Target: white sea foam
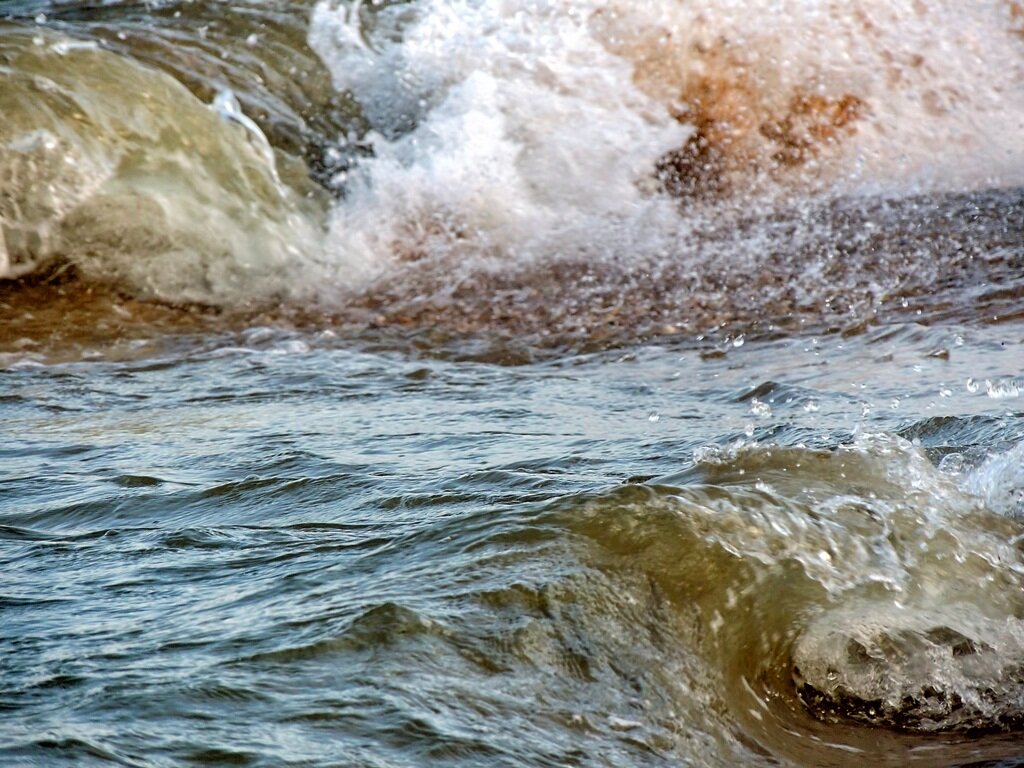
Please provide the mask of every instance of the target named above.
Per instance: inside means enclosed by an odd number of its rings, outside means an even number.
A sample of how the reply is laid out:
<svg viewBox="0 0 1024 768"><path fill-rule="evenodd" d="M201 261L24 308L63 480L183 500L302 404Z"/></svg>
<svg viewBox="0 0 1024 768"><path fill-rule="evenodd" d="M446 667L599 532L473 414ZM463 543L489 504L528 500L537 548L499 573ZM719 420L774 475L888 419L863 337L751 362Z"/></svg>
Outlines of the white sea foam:
<svg viewBox="0 0 1024 768"><path fill-rule="evenodd" d="M673 118L692 109L699 88L716 87L713 118L728 125L721 152L743 156L731 168L741 188L761 189L763 198L786 192L904 194L1020 184L1024 179L1024 147L1018 139L1024 120L1023 40L1014 32L1010 4L995 0L967 4L944 0L917 0L912 3L706 0L635 2L620 0L426 0L385 6L324 0L313 13L309 41L333 72L336 86L355 95L374 130L368 138L375 155L351 174L348 195L335 209L329 248L336 261L373 275L395 260L439 255L504 260L569 253L600 258L681 253L690 215L659 191L653 177L659 158L685 144L698 125ZM769 174L762 161L787 143L800 145L800 168ZM849 128L832 131L827 124L841 98L857 107Z"/></svg>
<svg viewBox="0 0 1024 768"><path fill-rule="evenodd" d="M990 456L976 469L968 474L963 481L965 489L982 499L987 508L998 513L1017 517L1024 516L1024 441L1008 451L996 453Z"/></svg>
<svg viewBox="0 0 1024 768"><path fill-rule="evenodd" d="M393 258L414 258L440 250L462 255L507 257L587 252L614 241L619 248L636 247L642 230L674 234L681 224L671 203L642 189L656 158L685 141L690 130L672 119L662 106L631 84L632 63L612 53L591 33L587 21L595 5L554 2L475 3L461 0L391 7L376 14L376 30L361 29L358 10L321 4L314 13L311 40L333 71L338 87L355 93L376 130L369 138L376 155L352 177L348 196L334 211L332 246L339 259L355 262L371 273Z"/></svg>

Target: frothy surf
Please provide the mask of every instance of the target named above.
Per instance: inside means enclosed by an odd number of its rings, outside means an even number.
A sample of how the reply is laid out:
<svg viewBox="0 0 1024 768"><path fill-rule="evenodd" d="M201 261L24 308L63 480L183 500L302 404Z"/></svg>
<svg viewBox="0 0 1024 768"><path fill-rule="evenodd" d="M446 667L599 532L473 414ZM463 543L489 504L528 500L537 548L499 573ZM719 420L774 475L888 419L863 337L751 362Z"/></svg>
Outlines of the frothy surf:
<svg viewBox="0 0 1024 768"><path fill-rule="evenodd" d="M393 262L446 255L459 264L490 259L503 268L536 259L577 258L596 264L642 258L686 262L694 250L694 232L708 218L787 205L810 209L825 196L876 194L888 197L1019 185L1024 165L1017 137L1024 113L1024 94L1019 87L1023 44L1011 28L1007 4L916 3L898 11L870 4L633 3L532 1L507 3L425 2L384 6L318 4L312 18L311 43L331 69L338 87L356 95L373 130L363 138L375 156L346 177L347 198L333 213L329 244L336 258L376 272ZM705 260L691 260L692 269L716 269Z"/></svg>
<svg viewBox="0 0 1024 768"><path fill-rule="evenodd" d="M1017 140L1024 116L1020 18L1014 3L918 1L899 10L870 3L648 3L524 0L501 3L420 1L388 4L320 2L309 11L308 43L331 73L337 94L352 110L318 123L320 150L281 147L269 158L263 136L309 135L314 121L297 118L292 134L279 128L288 111L244 111L269 100L244 91L244 81L187 71L191 95L171 78L112 50L111 29L66 19L55 34L42 24L13 23L4 30L3 222L2 273L9 280L60 267L135 297L237 308L282 303L366 322L472 330L495 328L540 335L526 318L537 312L561 339L580 334L572 313L591 303L611 313L617 286L634 285L644 311L620 313L616 322L635 337L661 329L707 330L724 321L764 316L776 300L763 283L791 284L845 259L846 280L801 285L811 317L829 315L836 296L848 296L846 323L861 319L916 278L956 282L964 252L931 241L902 247L919 233L919 205L883 223L895 236L870 251L860 247L872 222L853 232L832 214L832 200L924 200L953 237L975 242L969 259L1002 258L1018 229L985 241L944 194L966 194L1024 184L1024 155ZM768 274L741 304L720 291L721 311L706 311L707 286ZM337 198L330 204L301 180L300 154ZM231 116L210 107L212 97L233 84L243 105ZM780 217L810 235L780 242ZM164 45L169 17L152 21L151 39ZM773 272L764 255L769 248L793 269ZM1020 206L1011 193L995 212L998 219ZM253 34L235 44L249 61ZM488 303L507 306L482 324ZM553 285L566 287L552 304ZM306 104L322 109L322 94Z"/></svg>

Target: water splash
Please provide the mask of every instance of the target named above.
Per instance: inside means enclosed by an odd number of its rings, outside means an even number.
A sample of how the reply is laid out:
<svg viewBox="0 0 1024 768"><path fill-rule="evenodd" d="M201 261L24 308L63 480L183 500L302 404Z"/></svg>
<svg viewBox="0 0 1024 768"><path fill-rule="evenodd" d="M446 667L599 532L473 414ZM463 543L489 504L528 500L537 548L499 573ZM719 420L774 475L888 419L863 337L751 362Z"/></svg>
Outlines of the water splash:
<svg viewBox="0 0 1024 768"><path fill-rule="evenodd" d="M218 92L210 106L225 120L234 122L240 125L246 130L254 144L262 155L266 164L282 194L287 194L282 185L277 171L276 162L273 150L267 138L256 122L244 113L236 95L229 89L225 89Z"/></svg>
<svg viewBox="0 0 1024 768"><path fill-rule="evenodd" d="M700 213L693 209L680 216L665 194L701 199L740 194L742 209L800 194L909 194L1017 184L1024 180L1024 159L1016 138L1024 113L1024 95L1019 86L1024 45L1008 27L1006 3L963 4L922 0L904 9L884 9L870 4L728 3L517 2L498 4L425 0L379 7L321 1L314 11L309 40L331 69L338 87L355 95L374 128L366 139L375 154L350 179L348 199L335 210L331 247L336 256L378 271L391 263L433 256L513 262L567 253L595 261L679 253Z"/></svg>
<svg viewBox="0 0 1024 768"><path fill-rule="evenodd" d="M765 686L769 698L790 699L829 723L857 722L915 731L998 730L1024 725L1024 551L1008 488L1019 497L1021 444L990 459L968 475L953 477L940 472L919 448L902 439L883 435L859 435L852 444L828 451L768 445L745 445L700 451L693 469L656 481L659 495L641 505L621 506L626 518L616 522L603 517L610 530L591 534L615 548L643 545L645 561L655 577L688 596L696 591L712 620L710 649L717 665ZM658 544L652 530L661 529L666 543ZM671 548L687 554L672 560Z"/></svg>
<svg viewBox="0 0 1024 768"><path fill-rule="evenodd" d="M102 24L61 9L41 27L6 27L2 37L11 51L38 36L45 44L15 61L11 82L25 89L25 104L5 106L30 116L1 152L11 177L3 217L2 269L6 278L43 275L59 263L90 284L100 280L134 298L263 310L277 304L364 327L397 326L450 336L481 331L544 346L595 345L728 327L729 337L757 326L800 328L807 322L854 328L899 310L986 307L987 296L952 299L932 286L988 285L1006 297L1019 277L1019 194L976 189L1024 182L1017 129L1023 116L1019 36L1008 4L992 0L962 8L946 0L924 0L896 10L863 3L630 3L619 0L515 0L506 3L420 0L400 3L321 2L312 8L307 37L335 81L305 75L298 93L284 87L312 55L273 2L256 15L273 46L252 46L252 23L211 27L215 3L154 11L147 27L138 9L104 10ZM161 61L199 97L193 98L138 61ZM30 90L47 81L60 86L43 100L57 105L47 119L32 115L42 102ZM305 135L307 168L278 149ZM87 104L61 103L60 91L105 94ZM331 203L307 181L310 172L339 197ZM263 69L269 79L246 90L245 75ZM219 145L201 154L172 138ZM169 94L138 108L135 93ZM183 47L172 57L155 54L180 37ZM229 120L210 124L209 101ZM49 30L54 25L90 39L83 42ZM70 68L91 61L78 83ZM284 89L275 108L271 84Z"/></svg>

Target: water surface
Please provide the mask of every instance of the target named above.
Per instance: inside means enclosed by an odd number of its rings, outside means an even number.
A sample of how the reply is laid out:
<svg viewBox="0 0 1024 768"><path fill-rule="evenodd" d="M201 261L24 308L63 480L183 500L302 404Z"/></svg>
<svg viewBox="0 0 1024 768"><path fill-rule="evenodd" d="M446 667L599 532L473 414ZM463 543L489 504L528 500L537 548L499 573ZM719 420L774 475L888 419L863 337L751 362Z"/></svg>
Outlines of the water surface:
<svg viewBox="0 0 1024 768"><path fill-rule="evenodd" d="M382 3L15 1L0 8L0 442L0 763L21 766L673 766L1024 765L1024 356L1020 10L1015 3L923 1L903 10L875 4L424 0Z"/></svg>

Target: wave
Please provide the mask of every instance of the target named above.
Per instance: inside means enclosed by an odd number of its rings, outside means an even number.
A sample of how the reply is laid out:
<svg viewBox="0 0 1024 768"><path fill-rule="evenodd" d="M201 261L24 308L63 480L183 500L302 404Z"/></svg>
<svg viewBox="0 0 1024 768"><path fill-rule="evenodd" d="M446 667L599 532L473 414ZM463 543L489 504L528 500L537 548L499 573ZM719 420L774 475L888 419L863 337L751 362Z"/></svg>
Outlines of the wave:
<svg viewBox="0 0 1024 768"><path fill-rule="evenodd" d="M986 489L1011 487L1020 501L1019 445L955 477L938 470L919 448L894 436L866 435L834 450L765 445L698 451L694 465L680 474L556 504L559 522L588 543L587 566L622 579L621 595L614 586L601 599L637 605L650 604L652 589L662 606L643 617L634 632L638 648L663 632L662 647L684 647L708 663L680 684L711 697L703 704L734 733L746 733L759 751L811 764L853 752L906 751L918 734L930 734L932 748L950 749L943 759L954 760L958 733L1006 733L1024 727L1024 541L1018 509L988 505Z"/></svg>
<svg viewBox="0 0 1024 768"><path fill-rule="evenodd" d="M1020 20L1015 3L922 0L898 9L876 3L745 3L516 0L498 4L459 0L418 0L400 3L320 2L310 9L306 46L293 19L274 3L217 23L221 5L207 0L174 13L174 3L147 16L130 3L95 9L68 3L31 25L19 17L0 29L5 123L1 130L0 277L52 279L55 272L111 287L128 298L239 309L284 306L356 324L439 328L450 334L492 331L598 342L757 320L856 323L934 283L966 284L979 263L1017 273L1020 228L1011 223L1024 174L1018 129L1024 117Z"/></svg>
<svg viewBox="0 0 1024 768"><path fill-rule="evenodd" d="M171 77L105 50L95 44L45 32L6 28L0 36L0 58L6 63L0 100L5 118L0 129L0 173L5 183L0 205L0 277L18 277L63 263L87 279L113 283L136 295L185 302L243 301L302 289L287 277L298 265L315 270L321 241L310 207L296 191L282 183L265 143L203 104Z"/></svg>
<svg viewBox="0 0 1024 768"><path fill-rule="evenodd" d="M826 449L764 444L703 449L676 475L509 509L482 508L468 517L439 522L403 539L401 563L415 562L419 551L440 546L455 586L445 597L440 586L397 588L393 597L273 639L266 654L247 649L237 663L264 674L272 663L298 675L311 663L339 668L403 670L386 694L403 702L399 724L410 724L443 706L442 732L425 735L427 744L444 745L471 731L481 751L496 750L513 762L564 762L572 755L598 754L619 764L695 765L845 765L868 758L886 765L974 764L1020 756L1020 732L1024 725L1024 527L1013 509L989 506L982 488L1023 487L1012 469L993 469L1019 456L1020 444L986 459L964 457L959 475L940 470L921 449L905 439L879 433ZM493 725L496 711L516 725L514 741ZM502 680L500 702L493 699L495 679Z"/></svg>
<svg viewBox="0 0 1024 768"><path fill-rule="evenodd" d="M1016 137L1024 109L1018 88L1023 42L1010 31L1006 5L920 2L899 11L871 3L741 3L518 2L426 1L383 6L319 3L313 13L310 42L331 69L339 88L355 94L373 130L366 138L375 157L346 178L348 197L334 212L330 245L339 258L370 267L447 250L460 259L489 256L513 262L554 255L581 254L594 261L653 255L676 259L700 220L700 212L677 205L674 195L706 199L726 190L742 195L727 208L769 207L798 193L896 195L1020 185L1024 164Z"/></svg>

